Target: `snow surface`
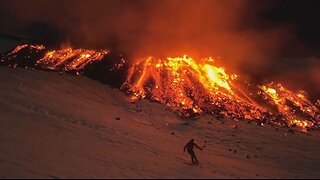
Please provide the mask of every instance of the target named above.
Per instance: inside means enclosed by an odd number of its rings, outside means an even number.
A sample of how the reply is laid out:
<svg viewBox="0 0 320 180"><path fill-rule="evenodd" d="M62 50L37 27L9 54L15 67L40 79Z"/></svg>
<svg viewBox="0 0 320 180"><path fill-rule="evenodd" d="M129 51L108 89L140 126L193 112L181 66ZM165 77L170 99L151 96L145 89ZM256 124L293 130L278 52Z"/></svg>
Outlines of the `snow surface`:
<svg viewBox="0 0 320 180"><path fill-rule="evenodd" d="M268 125L263 127L247 121L219 120L207 115L192 119L182 119L162 105L144 100L132 104L123 92L87 78L65 74L61 75L57 73L0 67L0 178L320 178L320 134L318 130L305 134L297 132L293 133L284 128L272 127ZM206 146L203 151L195 150L202 167L189 165L191 160L188 154L183 152L183 146L192 138L196 139L199 146Z"/></svg>

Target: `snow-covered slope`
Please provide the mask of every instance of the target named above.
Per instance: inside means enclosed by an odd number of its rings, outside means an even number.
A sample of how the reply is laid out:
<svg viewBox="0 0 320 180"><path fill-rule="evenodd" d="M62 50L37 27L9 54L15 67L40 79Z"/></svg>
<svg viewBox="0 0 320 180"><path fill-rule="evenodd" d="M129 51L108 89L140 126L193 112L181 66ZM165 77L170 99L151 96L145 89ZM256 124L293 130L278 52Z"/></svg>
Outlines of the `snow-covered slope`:
<svg viewBox="0 0 320 180"><path fill-rule="evenodd" d="M301 178L305 177L320 178L320 141L319 132L313 132L306 134L289 132L285 129L267 126L263 127L246 121L217 120L210 116L206 115L193 119L182 119L162 105L144 100L136 103L130 103L129 99L120 91L84 77L74 76L52 72L33 71L21 69L0 68L0 178ZM191 161L188 154L183 152L183 147L191 138L195 138L200 146L206 146L203 151L195 150L202 167L188 165Z"/></svg>

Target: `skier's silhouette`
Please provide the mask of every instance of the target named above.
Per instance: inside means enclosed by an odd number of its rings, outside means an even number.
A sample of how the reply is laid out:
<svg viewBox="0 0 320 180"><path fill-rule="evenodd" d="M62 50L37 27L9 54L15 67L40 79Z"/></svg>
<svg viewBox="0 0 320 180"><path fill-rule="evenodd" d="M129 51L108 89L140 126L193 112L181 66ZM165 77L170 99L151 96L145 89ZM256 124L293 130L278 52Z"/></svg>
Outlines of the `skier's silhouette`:
<svg viewBox="0 0 320 180"><path fill-rule="evenodd" d="M196 156L195 155L194 151L193 150L194 146L201 150L202 152L202 148L200 147L196 144L194 139L192 139L185 145L184 149L184 153L187 148L187 152L191 155L192 164L196 164L196 163L200 164L199 163Z"/></svg>

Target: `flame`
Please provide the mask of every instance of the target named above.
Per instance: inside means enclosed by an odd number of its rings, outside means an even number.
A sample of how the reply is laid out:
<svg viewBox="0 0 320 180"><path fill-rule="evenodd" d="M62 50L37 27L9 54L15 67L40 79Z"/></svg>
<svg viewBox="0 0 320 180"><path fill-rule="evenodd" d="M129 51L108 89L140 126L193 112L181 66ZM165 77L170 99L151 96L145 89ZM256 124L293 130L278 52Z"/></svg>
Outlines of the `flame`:
<svg viewBox="0 0 320 180"><path fill-rule="evenodd" d="M241 88L237 87L235 82L239 76L235 74L228 74L225 69L214 64L214 59L210 57L198 60L192 58L185 55L182 57L170 57L163 59L158 59L154 57L150 57L139 59L129 70L128 76L126 81L121 88L127 91L131 96L131 100L135 101L143 98L147 98L158 101L185 116L204 112L212 114L221 115L236 119L259 120L281 126L287 125L292 126L298 126L305 130L313 126L319 122L319 110L308 100L305 92L301 91L296 94L290 91L280 84L275 85L271 84L257 87L261 90L257 95L262 95L265 100L270 103L276 105L279 112L274 113L267 109L263 104L259 104L251 98L252 94L248 95ZM246 100L239 96L239 91ZM289 100L293 105L288 105Z"/></svg>
<svg viewBox="0 0 320 180"><path fill-rule="evenodd" d="M221 88L227 91L231 94L233 93L230 86L231 79L235 79L236 75L228 75L223 68L214 66L209 64L200 64L196 63L191 57L184 56L180 57L173 58L169 57L163 60L159 59L155 59L154 57L149 57L145 59L140 60L135 66L131 68L130 73L127 79L130 83L135 69L136 70L141 71L141 74L138 79L133 85L133 89L137 89L138 94L142 97L145 97L145 91L143 87L147 80L151 77L156 81L156 88L163 87L159 85L166 83L166 82L162 82L161 73L165 72L169 79L173 81L167 82L174 86L177 87L181 97L186 93L181 86L182 86L181 82L187 83L191 84L192 79L188 78L189 75L199 77L199 83L207 89L210 93L214 93ZM141 68L142 65L142 70L138 70ZM211 62L207 60L207 63ZM213 58L208 58L211 60Z"/></svg>
<svg viewBox="0 0 320 180"><path fill-rule="evenodd" d="M49 51L43 58L37 61L37 64L39 64L46 68L50 69L59 70L69 71L72 70L78 70L82 69L88 64L94 61L98 61L102 59L105 55L109 53L109 51L107 50L101 50L99 51L83 49L79 49L65 48L67 49Z"/></svg>
<svg viewBox="0 0 320 180"><path fill-rule="evenodd" d="M186 117L197 114L206 113L236 119L258 120L263 124L269 123L280 126L294 126L301 127L304 132L311 128L320 126L320 100L318 99L314 104L308 100L308 95L303 91L294 92L289 90L279 83L270 83L263 85L254 85L249 83L244 87L238 75L228 73L225 68L217 66L214 58L194 59L185 55L181 57L168 57L163 59L152 57L153 56L139 59L129 69L126 80L120 88L126 91L133 102L144 98L157 101L167 106L181 115ZM78 71L84 69L89 63L101 61L109 52L108 50L92 50L84 49L62 48L64 49L48 51L43 57L39 56L31 56L27 55L27 61L34 57L39 58L31 61L42 68L63 71L67 71L76 70L76 74L81 75ZM0 61L16 67L18 61L21 57L17 54L23 49L29 48L31 53L38 52L46 48L41 45L29 45L25 44L17 46L12 52L5 55ZM114 64L114 68L120 69L126 63L124 59L121 59L121 64ZM256 93L255 88L260 90Z"/></svg>
<svg viewBox="0 0 320 180"><path fill-rule="evenodd" d="M41 45L32 45L24 44L22 45L18 45L14 50L9 53L8 54L7 56L14 54L27 47L29 47L31 49L41 50L45 49L45 46Z"/></svg>
<svg viewBox="0 0 320 180"><path fill-rule="evenodd" d="M318 108L311 103L306 97L307 97L306 93L302 91L295 93L289 90L279 83L278 84L270 83L259 87L262 91L263 97L271 103L277 106L278 111L286 117L289 125L296 125L304 128L313 127L314 123L320 120L316 117L319 113Z"/></svg>
<svg viewBox="0 0 320 180"><path fill-rule="evenodd" d="M122 88L127 90L136 98L130 98L133 100L147 97L165 104L182 115L187 116L192 115L186 111L190 110L194 113L208 112L213 114L217 113L232 117L251 119L260 118L262 117L262 110L260 110L239 98L233 90L233 86L232 82L239 77L235 74L227 74L224 68L215 66L213 57L202 59L198 62L192 58L185 55L182 57L169 57L165 59L158 59L153 57L149 57L138 60L136 64L130 68L128 77Z"/></svg>

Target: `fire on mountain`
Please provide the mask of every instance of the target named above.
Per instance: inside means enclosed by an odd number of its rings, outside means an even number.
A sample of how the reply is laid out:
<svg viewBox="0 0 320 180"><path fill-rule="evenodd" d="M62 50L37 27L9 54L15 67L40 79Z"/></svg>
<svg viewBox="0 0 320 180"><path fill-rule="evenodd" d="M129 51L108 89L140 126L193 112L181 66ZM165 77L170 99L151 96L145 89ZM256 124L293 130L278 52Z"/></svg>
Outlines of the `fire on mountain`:
<svg viewBox="0 0 320 180"><path fill-rule="evenodd" d="M215 59L211 57L200 59L195 59L185 55L181 57L156 58L152 56L136 60L134 64L129 67L124 81L120 89L128 93L133 101L145 98L162 103L182 116L187 117L205 113L211 114L217 117L227 117L235 120L244 119L251 121L254 120L260 122L260 124L269 124L283 126L298 127L305 131L311 128L319 127L320 124L319 99L315 104L310 101L306 92L302 91L294 92L288 89L279 83L269 83L262 85L252 85L251 88L237 85L242 81L239 75L230 73L223 67L218 66ZM100 67L107 65L101 60L109 56L110 50L96 50L65 48L58 50L50 50L46 51L44 46L40 45L20 45L10 52L1 57L0 64L16 67L17 63L28 64L32 63L37 67L60 71L75 71L86 70L93 62L98 63L89 68L91 73L90 77L94 77L105 80L105 77L95 77L105 74L104 71L108 68ZM122 57L120 64L113 64L117 69L121 69L126 62ZM99 68L99 73L95 73L95 68Z"/></svg>

